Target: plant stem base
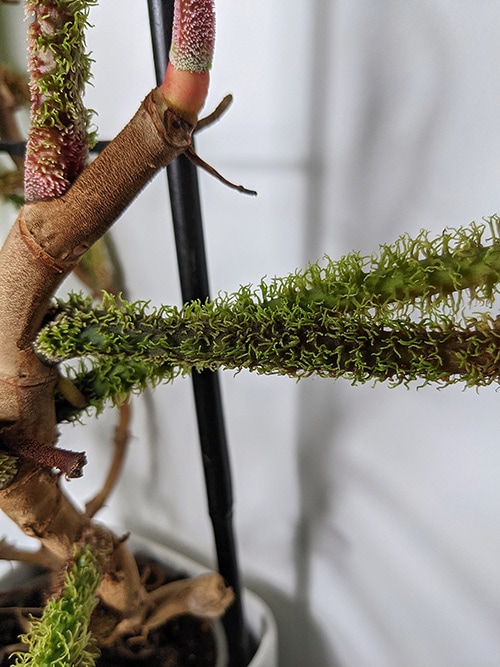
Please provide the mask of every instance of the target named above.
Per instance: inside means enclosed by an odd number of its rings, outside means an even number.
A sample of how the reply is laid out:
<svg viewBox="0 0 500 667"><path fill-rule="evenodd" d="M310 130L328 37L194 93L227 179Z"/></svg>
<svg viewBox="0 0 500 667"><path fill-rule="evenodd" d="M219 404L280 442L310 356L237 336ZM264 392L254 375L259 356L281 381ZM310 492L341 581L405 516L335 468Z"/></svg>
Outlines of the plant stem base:
<svg viewBox="0 0 500 667"><path fill-rule="evenodd" d="M189 665L195 667L214 667L217 663L215 638L209 622L185 615L173 619L156 631L152 632L147 643L137 637L131 637L121 645L102 650L101 656L96 663L96 667L179 667ZM14 664L14 660L10 660L8 647L16 650L17 637L27 629L23 625L24 610L36 616L41 615L43 602L50 580L39 571L31 568L26 570L26 579L20 587L0 593L0 667L9 667ZM184 574L167 569L151 558L138 556L137 561L142 576L146 578L146 584L152 590L170 581L181 578ZM98 609L96 622L101 623L105 622L105 617L101 617Z"/></svg>

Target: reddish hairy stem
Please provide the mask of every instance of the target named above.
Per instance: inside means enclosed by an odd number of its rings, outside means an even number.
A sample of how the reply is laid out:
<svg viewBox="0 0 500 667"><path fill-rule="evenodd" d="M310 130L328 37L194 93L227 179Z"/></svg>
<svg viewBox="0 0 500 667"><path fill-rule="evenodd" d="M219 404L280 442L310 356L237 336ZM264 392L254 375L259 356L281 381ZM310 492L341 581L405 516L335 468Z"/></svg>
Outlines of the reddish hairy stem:
<svg viewBox="0 0 500 667"><path fill-rule="evenodd" d="M28 28L28 60L30 75L31 119L25 161L25 182L24 193L26 201L49 200L61 196L84 169L88 154L87 114L82 102L83 80L86 76L83 31L79 31L80 39L75 38L75 27L84 14L72 2L48 0L26 0L26 14L32 18ZM61 69L65 66L69 67L65 76L61 76ZM79 71L70 73L78 62Z"/></svg>
<svg viewBox="0 0 500 667"><path fill-rule="evenodd" d="M197 73L206 72L211 69L214 50L215 38L215 21L214 0L175 0L173 22L172 41L169 58L176 70Z"/></svg>
<svg viewBox="0 0 500 667"><path fill-rule="evenodd" d="M172 42L169 56L170 60L163 83L159 88L170 106L176 110L191 123L195 122L208 94L209 80L209 73L212 63L215 39L215 23L214 0L176 0L174 7L174 16Z"/></svg>

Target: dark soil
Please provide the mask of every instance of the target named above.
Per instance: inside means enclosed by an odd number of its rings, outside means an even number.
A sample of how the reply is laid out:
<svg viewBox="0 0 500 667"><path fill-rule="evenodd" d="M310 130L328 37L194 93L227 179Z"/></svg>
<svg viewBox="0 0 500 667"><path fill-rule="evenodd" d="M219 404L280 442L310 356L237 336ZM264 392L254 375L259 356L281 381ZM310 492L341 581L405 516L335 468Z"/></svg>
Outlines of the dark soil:
<svg viewBox="0 0 500 667"><path fill-rule="evenodd" d="M216 660L216 648L210 624L190 616L178 616L150 635L147 643L136 637L128 637L118 646L103 650L96 664L101 667L214 667ZM19 650L18 638L26 629L26 620L30 614L37 617L41 615L49 578L40 570L34 572L31 568L29 577L23 585L4 592L0 590L0 667L8 667L14 663L8 658L12 650ZM138 555L137 562L147 588L151 590L171 581L185 577L183 573L167 571L164 566L149 558ZM101 622L99 607L96 612L95 622Z"/></svg>

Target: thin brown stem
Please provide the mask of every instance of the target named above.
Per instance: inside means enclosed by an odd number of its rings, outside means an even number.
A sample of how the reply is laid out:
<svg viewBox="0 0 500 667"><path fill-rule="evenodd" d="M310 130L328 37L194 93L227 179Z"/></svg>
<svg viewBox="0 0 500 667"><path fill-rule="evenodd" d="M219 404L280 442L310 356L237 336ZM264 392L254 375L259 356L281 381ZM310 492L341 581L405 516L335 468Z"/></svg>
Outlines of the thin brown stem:
<svg viewBox="0 0 500 667"><path fill-rule="evenodd" d="M86 503L85 512L89 517L93 517L104 505L117 482L122 469L125 456L130 435L129 428L131 417L131 406L129 401L128 401L118 408L119 418L118 423L115 429L113 440L113 458L104 483L102 488L96 496Z"/></svg>
<svg viewBox="0 0 500 667"><path fill-rule="evenodd" d="M0 559L21 562L39 566L52 570L56 570L60 565L59 561L49 549L42 545L37 551L30 551L16 547L15 545L11 544L4 540L0 540Z"/></svg>

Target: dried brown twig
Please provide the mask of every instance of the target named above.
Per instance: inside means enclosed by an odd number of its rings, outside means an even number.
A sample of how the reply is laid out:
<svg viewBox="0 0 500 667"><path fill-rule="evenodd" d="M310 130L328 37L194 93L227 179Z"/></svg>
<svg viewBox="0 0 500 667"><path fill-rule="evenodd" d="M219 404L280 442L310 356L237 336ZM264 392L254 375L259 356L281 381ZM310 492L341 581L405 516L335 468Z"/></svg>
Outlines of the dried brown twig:
<svg viewBox="0 0 500 667"><path fill-rule="evenodd" d="M118 409L119 417L118 423L115 429L113 440L113 457L106 478L102 487L95 497L86 503L85 508L85 512L88 517L92 517L102 508L118 480L124 460L130 435L129 428L131 417L131 406L129 401L127 401Z"/></svg>

